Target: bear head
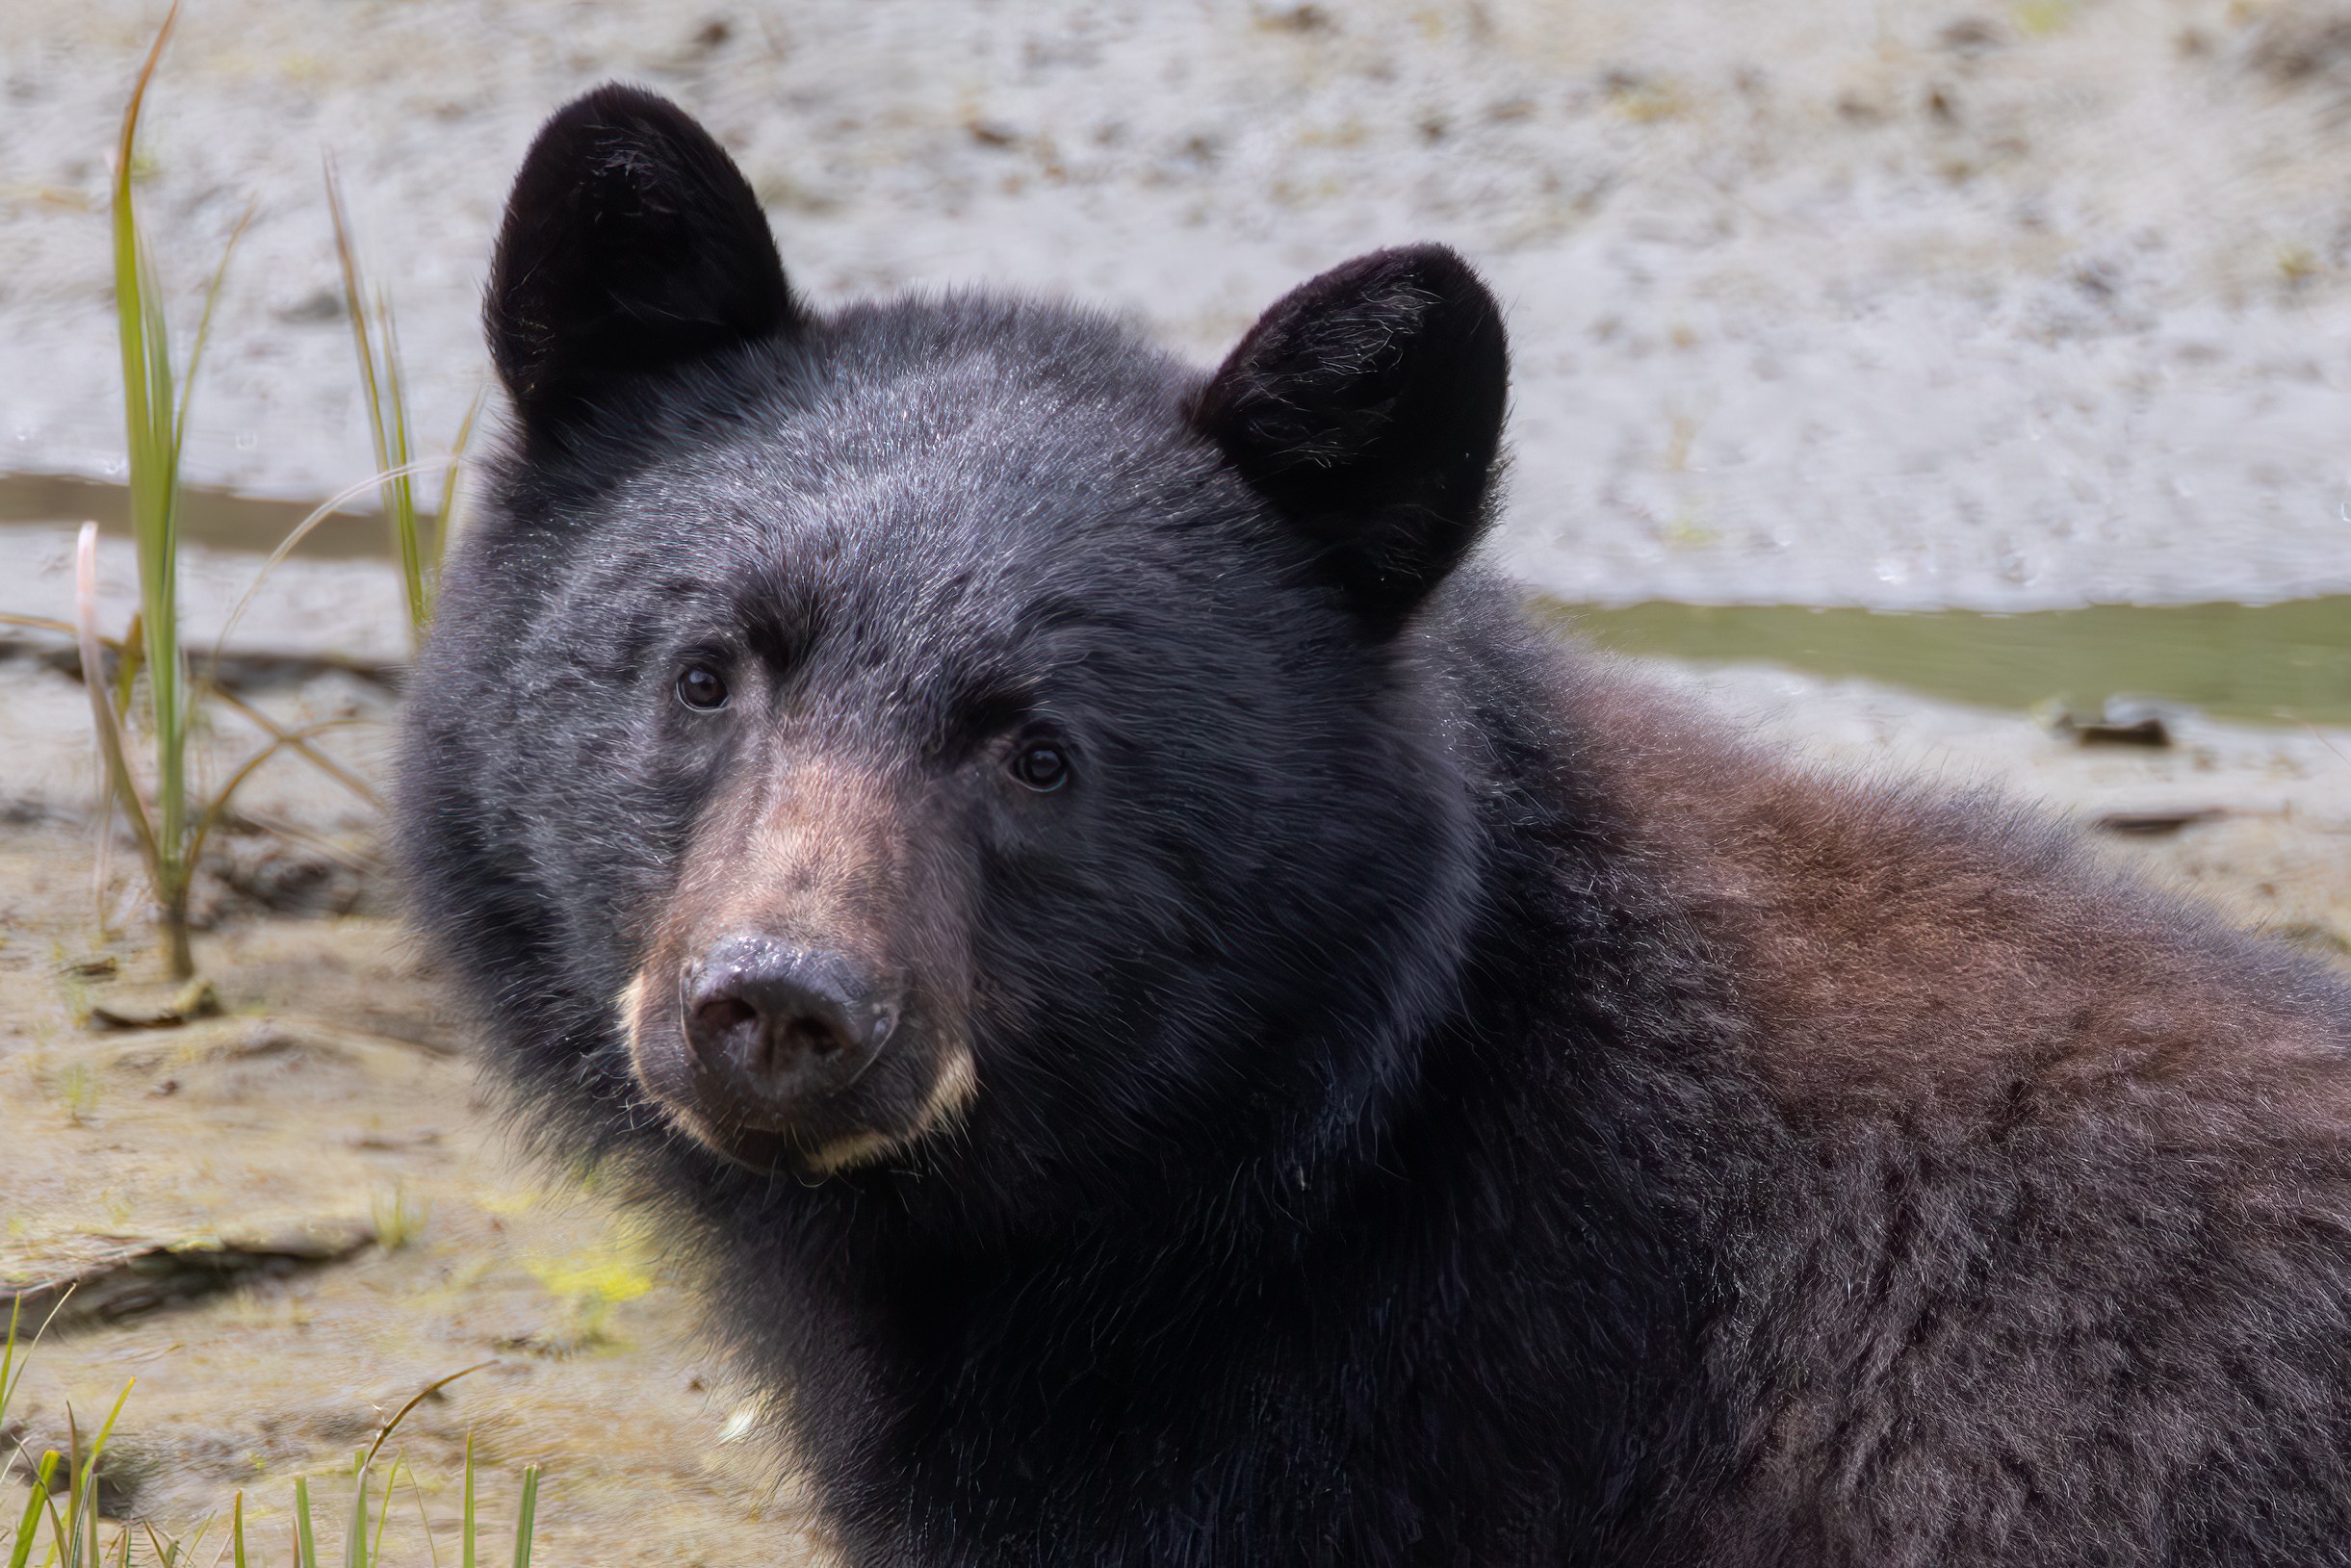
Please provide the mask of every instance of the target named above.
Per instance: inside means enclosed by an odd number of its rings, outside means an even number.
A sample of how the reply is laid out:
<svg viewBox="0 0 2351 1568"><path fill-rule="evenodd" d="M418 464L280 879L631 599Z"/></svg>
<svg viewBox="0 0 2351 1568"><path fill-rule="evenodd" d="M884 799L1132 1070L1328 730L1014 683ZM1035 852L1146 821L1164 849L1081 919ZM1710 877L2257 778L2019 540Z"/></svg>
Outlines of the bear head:
<svg viewBox="0 0 2351 1568"><path fill-rule="evenodd" d="M1088 1195L1276 1157L1293 1165L1356 1136L1454 995L1480 873L1471 772L1440 629L1453 575L1490 513L1507 374L1500 311L1469 267L1439 246L1383 250L1342 265L1275 303L1212 374L1194 371L1093 312L969 293L815 312L790 288L750 186L705 130L658 96L610 86L564 108L541 132L513 189L487 296L489 340L515 414L476 527L458 545L415 690L403 789L404 839L426 919L484 1007L520 1080L616 1141L658 1144L714 1181L876 1182L921 1176L932 1193Z"/></svg>

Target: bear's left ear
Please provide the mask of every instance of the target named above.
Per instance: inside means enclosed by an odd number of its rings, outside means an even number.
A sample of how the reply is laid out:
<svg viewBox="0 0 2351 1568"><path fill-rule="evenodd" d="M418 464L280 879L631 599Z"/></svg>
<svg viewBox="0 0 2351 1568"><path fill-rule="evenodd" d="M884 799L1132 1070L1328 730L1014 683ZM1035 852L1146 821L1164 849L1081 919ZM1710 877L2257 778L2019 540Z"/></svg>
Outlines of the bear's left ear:
<svg viewBox="0 0 2351 1568"><path fill-rule="evenodd" d="M1448 247L1426 245L1383 250L1357 258L1300 287L1263 315L1203 389L1193 410L1194 423L1310 543L1357 609L1380 630L1393 630L1460 561L1484 528L1506 402L1509 356L1500 308L1471 267Z"/></svg>
<svg viewBox="0 0 2351 1568"><path fill-rule="evenodd" d="M659 370L728 346L781 331L799 320L770 230L748 182L711 136L678 106L651 92L613 83L559 109L539 132L516 179L503 222L485 307L485 322L496 366L529 429L539 434L562 424L599 385L612 377Z"/></svg>

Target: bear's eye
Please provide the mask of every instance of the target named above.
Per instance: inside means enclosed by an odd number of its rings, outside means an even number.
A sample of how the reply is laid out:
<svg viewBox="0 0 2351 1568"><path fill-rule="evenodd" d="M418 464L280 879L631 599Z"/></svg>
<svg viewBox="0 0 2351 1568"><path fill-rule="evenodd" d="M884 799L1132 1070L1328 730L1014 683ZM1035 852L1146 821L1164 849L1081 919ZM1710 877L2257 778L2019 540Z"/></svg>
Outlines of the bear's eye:
<svg viewBox="0 0 2351 1568"><path fill-rule="evenodd" d="M1056 790L1066 783L1070 772L1068 760L1062 749L1050 741L1024 741L1010 758L1010 769L1016 779L1027 788L1042 793Z"/></svg>
<svg viewBox="0 0 2351 1568"><path fill-rule="evenodd" d="M726 705L729 693L725 681L716 671L704 664L697 663L687 666L678 677L676 690L679 700L688 707L703 710L716 709Z"/></svg>

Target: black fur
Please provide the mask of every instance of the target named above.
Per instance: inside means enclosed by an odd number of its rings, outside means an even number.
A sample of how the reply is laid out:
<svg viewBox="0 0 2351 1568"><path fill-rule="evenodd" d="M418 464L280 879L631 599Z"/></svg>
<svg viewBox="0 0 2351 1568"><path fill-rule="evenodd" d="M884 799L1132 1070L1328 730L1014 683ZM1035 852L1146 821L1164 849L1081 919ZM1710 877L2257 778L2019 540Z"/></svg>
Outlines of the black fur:
<svg viewBox="0 0 2351 1568"><path fill-rule="evenodd" d="M542 129L520 178L501 234L487 308L493 357L529 431L559 427L564 413L620 376L637 375L787 329L797 318L769 229L749 186L716 141L673 104L641 90L613 84L570 103Z"/></svg>
<svg viewBox="0 0 2351 1568"><path fill-rule="evenodd" d="M915 1565L2351 1563L2351 1175L2343 989L2322 973L2085 869L2064 842L1992 807L1844 790L1743 750L1526 629L1506 586L1461 560L1485 516L1503 402L1500 316L1466 266L1434 248L1365 257L1285 299L1209 379L1084 311L971 296L801 314L702 133L657 101L609 90L558 116L516 185L489 320L525 435L493 469L487 516L459 546L410 705L400 826L422 918L476 1002L540 1144L630 1172L642 1198L692 1217L722 1323L766 1383L852 1562ZM933 1026L967 1030L980 1087L955 1124L820 1182L739 1168L685 1135L632 1072L615 1000L648 959L709 823L815 761L878 781L965 979ZM1071 748L1075 782L1047 797L1008 794L989 747L1041 722ZM723 662L741 698L717 723L669 691L686 657Z"/></svg>
<svg viewBox="0 0 2351 1568"><path fill-rule="evenodd" d="M1204 389L1194 418L1242 475L1329 552L1331 567L1368 613L1390 628L1460 562L1484 526L1504 412L1508 354L1500 312L1487 291L1460 258L1440 247L1424 245L1367 254L1302 286L1265 314Z"/></svg>

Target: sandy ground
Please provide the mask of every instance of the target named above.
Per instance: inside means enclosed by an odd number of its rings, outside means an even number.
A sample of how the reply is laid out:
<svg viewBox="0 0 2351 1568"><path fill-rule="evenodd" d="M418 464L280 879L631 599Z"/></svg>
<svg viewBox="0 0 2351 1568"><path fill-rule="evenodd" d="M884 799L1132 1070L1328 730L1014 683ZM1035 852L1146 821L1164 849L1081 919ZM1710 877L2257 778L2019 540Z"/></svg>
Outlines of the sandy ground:
<svg viewBox="0 0 2351 1568"><path fill-rule="evenodd" d="M116 1444L109 1513L147 1517L181 1534L242 1491L266 1561L283 1553L295 1475L307 1473L323 1519L346 1507L349 1455L411 1395L447 1373L487 1362L411 1414L394 1442L424 1484L399 1493L387 1543L397 1563L426 1561L421 1512L452 1561L465 1440L477 1442L486 1544L510 1532L524 1464L543 1464L538 1561L657 1565L804 1559L815 1529L789 1480L726 1434L735 1396L695 1350L692 1306L645 1238L609 1220L577 1183L514 1166L474 1091L472 1070L397 927L380 917L238 922L201 944L230 1016L176 1029L91 1035L75 1015L118 988L61 979L60 963L117 953L134 971L142 952L94 938L87 920L87 837L19 833L0 843L11 943L0 955L0 1092L8 1105L0 1282L89 1258L100 1244L188 1247L349 1227L380 1237L352 1259L251 1282L176 1309L52 1331L19 1395L28 1445L63 1447L68 1405L88 1429L128 1379L137 1379ZM0 1500L13 1521L23 1491L9 1485Z"/></svg>
<svg viewBox="0 0 2351 1568"><path fill-rule="evenodd" d="M800 285L817 299L983 281L1069 294L1125 312L1204 359L1298 278L1373 244L1432 236L1474 254L1509 301L1518 353L1509 557L1559 597L2006 607L2129 600L2270 599L2351 587L2351 166L2337 154L2351 95L2351 0L1831 0L1796 7L1717 0L1124 0L1121 3L758 0L192 0L155 96L141 190L186 323L222 235L254 201L188 451L202 480L315 499L368 472L318 172L323 153L339 159L370 258L397 302L424 438L446 441L483 378L474 315L498 205L534 123L565 96L607 76L648 81L709 117L765 200ZM120 446L103 211L107 149L158 0L11 0L0 68L0 470L113 473Z"/></svg>

